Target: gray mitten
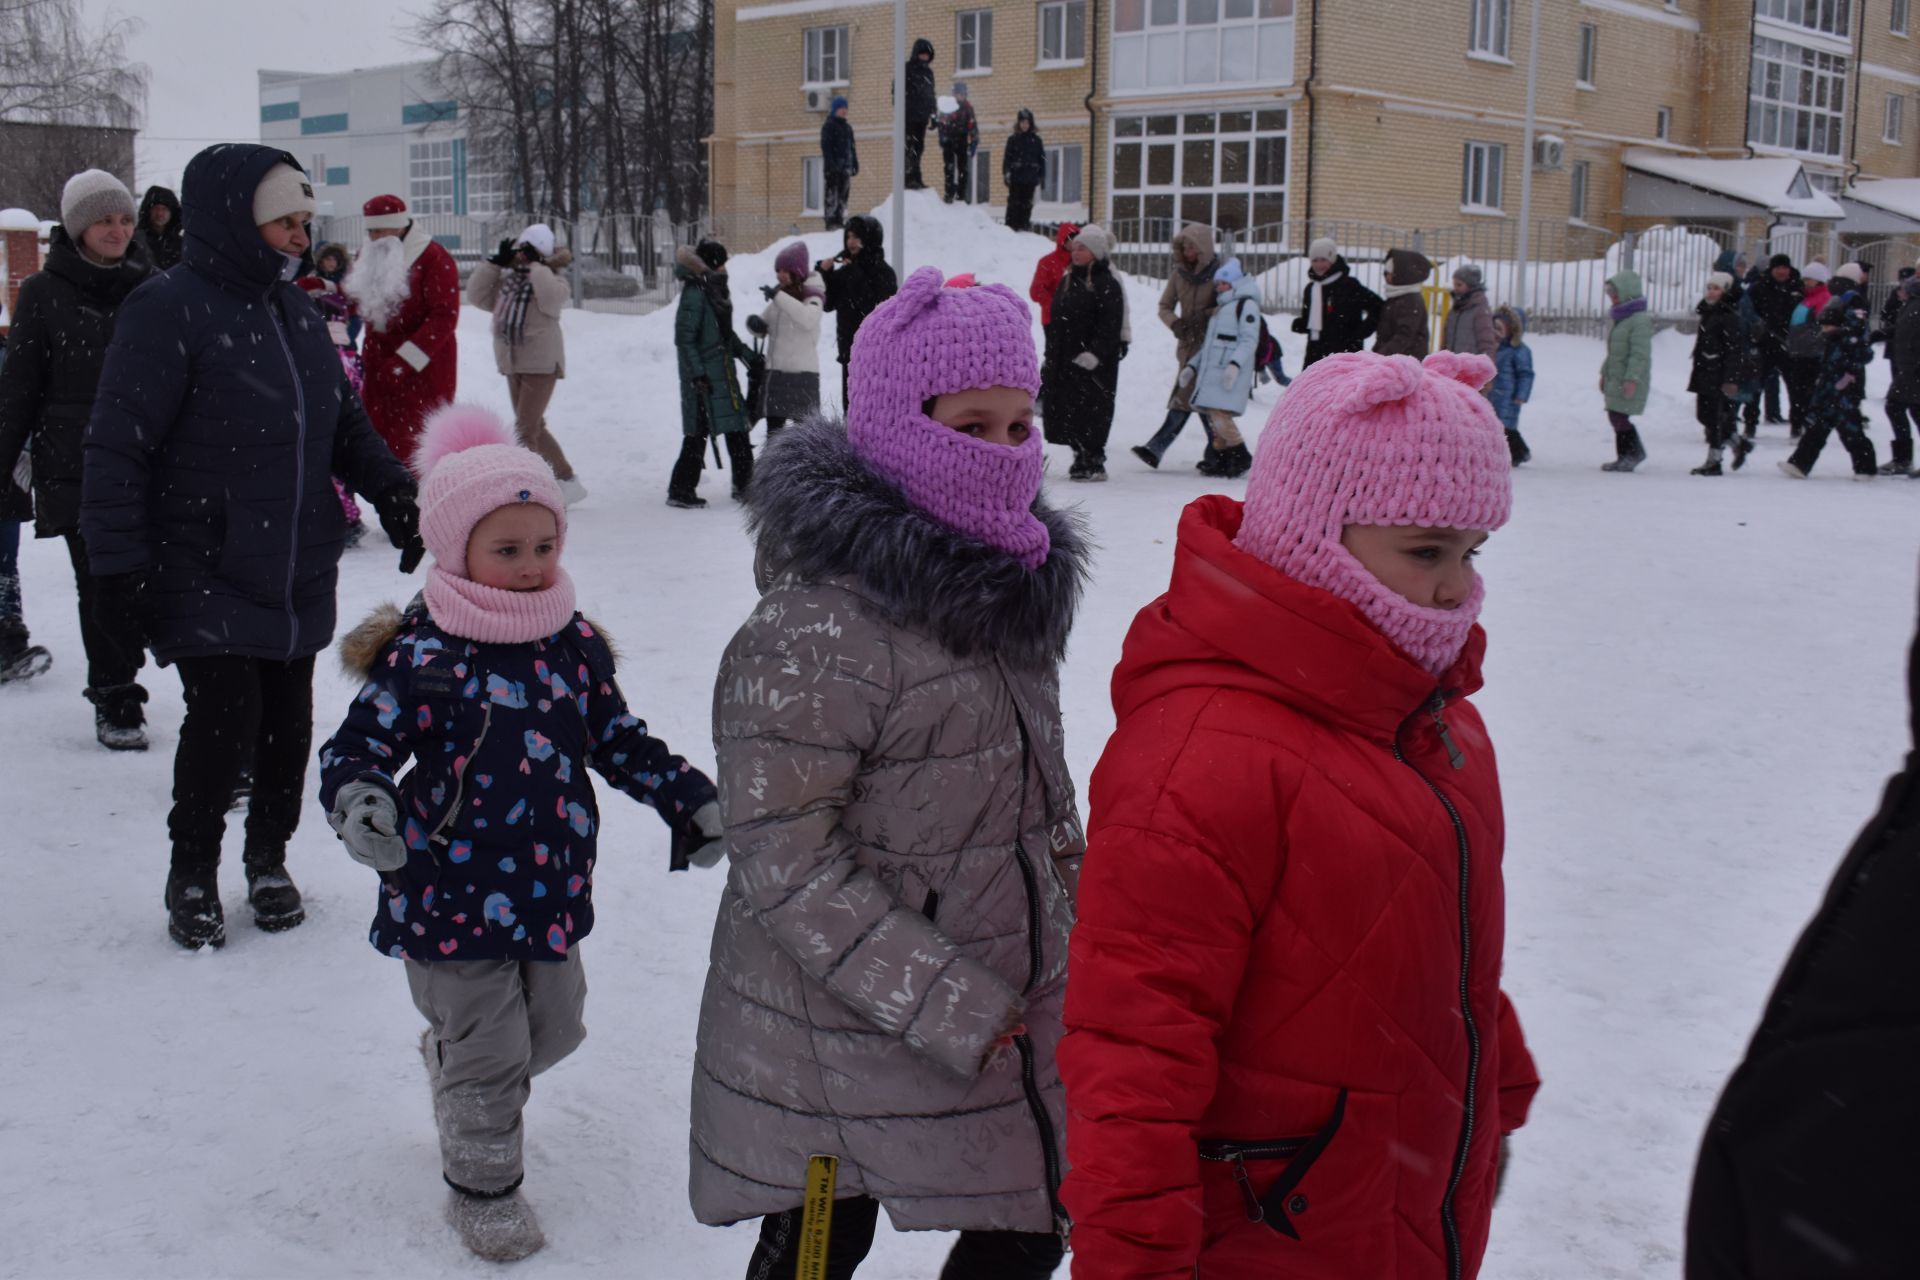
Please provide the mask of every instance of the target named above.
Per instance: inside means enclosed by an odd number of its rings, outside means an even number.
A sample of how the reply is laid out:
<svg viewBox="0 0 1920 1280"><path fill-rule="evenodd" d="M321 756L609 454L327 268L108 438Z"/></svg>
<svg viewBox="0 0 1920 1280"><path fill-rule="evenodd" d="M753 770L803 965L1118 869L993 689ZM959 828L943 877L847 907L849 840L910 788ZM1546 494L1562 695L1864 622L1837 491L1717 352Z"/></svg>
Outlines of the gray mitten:
<svg viewBox="0 0 1920 1280"><path fill-rule="evenodd" d="M705 841L689 853L689 860L692 865L704 868L717 865L725 855L726 845L722 838L724 831L717 802L710 801L692 815L691 826Z"/></svg>
<svg viewBox="0 0 1920 1280"><path fill-rule="evenodd" d="M380 784L367 781L353 781L339 788L328 820L356 861L382 872L399 870L407 863L408 853L404 840L399 834L398 808L392 794Z"/></svg>
<svg viewBox="0 0 1920 1280"><path fill-rule="evenodd" d="M1072 363L1086 371L1094 371L1099 365L1099 358L1093 352L1087 351L1073 358Z"/></svg>

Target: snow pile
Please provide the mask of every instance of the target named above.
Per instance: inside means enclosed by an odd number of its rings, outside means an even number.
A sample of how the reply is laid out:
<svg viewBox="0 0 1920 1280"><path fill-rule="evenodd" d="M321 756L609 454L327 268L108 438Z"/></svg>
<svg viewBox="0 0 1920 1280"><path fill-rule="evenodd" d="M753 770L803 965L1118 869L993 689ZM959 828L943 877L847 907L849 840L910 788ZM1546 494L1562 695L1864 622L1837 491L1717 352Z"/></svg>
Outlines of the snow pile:
<svg viewBox="0 0 1920 1280"><path fill-rule="evenodd" d="M1659 225L1637 235L1632 267L1640 276L1651 310L1657 315L1690 314L1702 296L1706 280L1724 247L1717 239L1680 227ZM1607 278L1624 268L1624 245L1618 242L1608 249L1605 272Z"/></svg>

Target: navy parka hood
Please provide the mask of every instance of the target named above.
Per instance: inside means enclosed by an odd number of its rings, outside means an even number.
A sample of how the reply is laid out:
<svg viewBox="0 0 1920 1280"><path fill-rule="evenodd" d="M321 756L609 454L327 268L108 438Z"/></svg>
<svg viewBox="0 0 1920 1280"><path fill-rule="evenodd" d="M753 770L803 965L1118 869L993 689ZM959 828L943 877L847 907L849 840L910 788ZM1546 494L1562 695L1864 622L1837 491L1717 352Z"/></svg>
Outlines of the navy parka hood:
<svg viewBox="0 0 1920 1280"><path fill-rule="evenodd" d="M233 143L215 145L202 151L188 164L183 183L184 261L226 287L250 293L266 291L282 279L283 256L268 245L253 218L253 197L263 179L276 165L284 163L305 172L289 152L255 144Z"/></svg>

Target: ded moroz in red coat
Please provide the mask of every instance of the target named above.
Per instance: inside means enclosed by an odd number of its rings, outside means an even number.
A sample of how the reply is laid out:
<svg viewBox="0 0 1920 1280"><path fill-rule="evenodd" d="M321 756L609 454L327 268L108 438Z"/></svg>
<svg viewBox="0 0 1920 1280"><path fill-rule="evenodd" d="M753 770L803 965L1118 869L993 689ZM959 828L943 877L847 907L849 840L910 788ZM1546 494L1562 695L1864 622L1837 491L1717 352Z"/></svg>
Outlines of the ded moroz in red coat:
<svg viewBox="0 0 1920 1280"><path fill-rule="evenodd" d="M362 349L365 372L364 403L370 418L395 455L404 463L409 461L426 418L437 408L452 401L456 394L457 362L456 332L461 296L458 268L452 257L418 222L412 223L403 239L408 289L405 299L384 324L377 323L362 301L362 314L369 318Z"/></svg>
<svg viewBox="0 0 1920 1280"><path fill-rule="evenodd" d="M1067 1089L1070 1170L1061 1194L1072 1219L1075 1280L1438 1280L1476 1275L1487 1243L1501 1134L1521 1126L1538 1081L1515 1015L1499 987L1503 940L1502 813L1493 751L1477 712L1463 699L1479 687L1484 635L1477 627L1462 657L1440 682L1392 646L1356 608L1233 547L1242 504L1215 495L1193 502L1182 515L1170 590L1137 615L1112 682L1118 725L1095 772L1059 1060Z"/></svg>

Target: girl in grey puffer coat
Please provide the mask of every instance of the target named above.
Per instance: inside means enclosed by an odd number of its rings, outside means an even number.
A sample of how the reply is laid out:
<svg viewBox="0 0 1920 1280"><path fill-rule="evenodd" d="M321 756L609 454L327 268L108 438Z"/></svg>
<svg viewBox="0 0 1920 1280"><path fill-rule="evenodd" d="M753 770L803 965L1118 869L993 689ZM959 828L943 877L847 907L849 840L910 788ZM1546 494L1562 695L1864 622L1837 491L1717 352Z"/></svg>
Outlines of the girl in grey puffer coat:
<svg viewBox="0 0 1920 1280"><path fill-rule="evenodd" d="M961 1230L951 1275L1046 1276L1060 1259L1063 1096L1056 1063L1074 894L1084 842L1064 753L1056 671L1084 579L1086 553L1077 520L1039 501L1037 464L1026 496L1046 558L1036 565L934 517L862 449L860 416L886 412L887 395L861 384L853 429L825 420L790 426L767 448L749 499L762 601L724 653L715 696L715 737L731 871L715 929L693 1080L691 1202L699 1220L714 1225L764 1217L755 1265L788 1275L810 1155L837 1157L836 1254L849 1232L856 1261L882 1204L896 1228ZM902 345L886 312L915 306L917 280L863 326L852 367L859 384L863 354ZM899 398L916 409L902 435L948 431L917 409L930 387L913 386ZM1030 338L1023 334L1027 393L1038 382Z"/></svg>

